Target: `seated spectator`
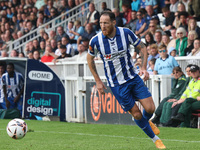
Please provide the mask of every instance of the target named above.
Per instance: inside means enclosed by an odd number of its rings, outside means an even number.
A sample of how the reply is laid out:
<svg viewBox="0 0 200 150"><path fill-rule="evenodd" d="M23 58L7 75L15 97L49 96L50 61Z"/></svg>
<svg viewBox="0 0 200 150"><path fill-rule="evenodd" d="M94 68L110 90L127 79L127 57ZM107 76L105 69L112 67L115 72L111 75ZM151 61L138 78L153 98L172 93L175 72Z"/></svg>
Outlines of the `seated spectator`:
<svg viewBox="0 0 200 150"><path fill-rule="evenodd" d="M40 56L43 56L45 52L45 46L46 48L45 41L43 39L40 43L40 47L39 52L40 52Z"/></svg>
<svg viewBox="0 0 200 150"><path fill-rule="evenodd" d="M152 5L147 5L145 9L146 9L147 13L146 19L147 21L147 27L148 27L151 19L153 18L157 18L158 22L157 24L160 24L159 18L158 17L156 13L155 13Z"/></svg>
<svg viewBox="0 0 200 150"><path fill-rule="evenodd" d="M18 57L18 51L17 51L13 49L10 54L10 57Z"/></svg>
<svg viewBox="0 0 200 150"><path fill-rule="evenodd" d="M158 47L162 45L162 30L158 29L157 29L155 33L155 41L158 46Z"/></svg>
<svg viewBox="0 0 200 150"><path fill-rule="evenodd" d="M37 50L33 52L33 59L36 60L40 61L41 57L40 59L40 52Z"/></svg>
<svg viewBox="0 0 200 150"><path fill-rule="evenodd" d="M174 12L174 13L178 11L178 7L179 1L177 0L170 0L170 4L171 2L170 7L170 12Z"/></svg>
<svg viewBox="0 0 200 150"><path fill-rule="evenodd" d="M49 40L53 40L52 39L56 40L56 33L54 30L50 30L49 35ZM56 42L57 42L58 41L56 41Z"/></svg>
<svg viewBox="0 0 200 150"><path fill-rule="evenodd" d="M98 11L94 9L96 8L95 7L94 3L90 3L89 6L89 11L87 15L87 18L84 24L85 28L87 24L90 23L91 23L95 31L99 31L100 28L99 23L100 15Z"/></svg>
<svg viewBox="0 0 200 150"><path fill-rule="evenodd" d="M172 101L172 99L175 99L180 96L183 93L182 90L184 86L186 89L186 77L183 72L181 68L179 67L174 67L173 72L173 77L174 77L172 81L172 85L171 94L163 99L157 108L155 112L155 115L153 119L152 120L153 123L156 124L162 123L163 125L169 121L171 113L170 114L169 116L168 112L169 110L164 109L164 104L165 106L167 102L168 104L168 100ZM164 116L165 115L167 116Z"/></svg>
<svg viewBox="0 0 200 150"><path fill-rule="evenodd" d="M106 2L102 2L101 7L103 12L104 11L112 11L108 8L107 7L107 3Z"/></svg>
<svg viewBox="0 0 200 150"><path fill-rule="evenodd" d="M44 62L42 63L47 62L52 62L54 58L53 56L55 55L53 53L50 45L47 45L45 49L45 55L41 57L41 62Z"/></svg>
<svg viewBox="0 0 200 150"><path fill-rule="evenodd" d="M138 18L136 25L136 30L135 34L138 35L139 35L145 31L147 24L145 20L146 19L142 17L143 15L143 13L140 9L137 13L137 20Z"/></svg>
<svg viewBox="0 0 200 150"><path fill-rule="evenodd" d="M52 49L52 52L54 52L54 54L57 49L57 43L55 39L53 39L50 41L50 45Z"/></svg>
<svg viewBox="0 0 200 150"><path fill-rule="evenodd" d="M136 11L137 12L140 8L140 0L132 0L131 7L132 11Z"/></svg>
<svg viewBox="0 0 200 150"><path fill-rule="evenodd" d="M173 26L170 30L171 38L171 40L168 44L167 49L169 52L169 48L173 47L176 48L176 37L177 39L176 34L176 28L174 27Z"/></svg>
<svg viewBox="0 0 200 150"><path fill-rule="evenodd" d="M60 59L63 59L67 57L72 57L68 52L67 54L67 49L65 45L61 45L59 49L61 54L61 55L57 57L54 59L54 63L58 62Z"/></svg>
<svg viewBox="0 0 200 150"><path fill-rule="evenodd" d="M163 29L163 31L168 31L172 28L174 20L175 17L173 12L170 12L169 8L166 6L163 8L162 7L162 12L165 18L164 24L165 26Z"/></svg>
<svg viewBox="0 0 200 150"><path fill-rule="evenodd" d="M22 113L23 94L24 88L24 79L21 73L16 72L15 69L14 65L13 63L9 63L6 68L7 72L3 74L2 79L3 88L4 98L6 103L6 107L7 109L12 108L16 108Z"/></svg>
<svg viewBox="0 0 200 150"><path fill-rule="evenodd" d="M153 58L157 59L157 58L161 57L160 56L158 52L158 46L156 44L152 44L151 46L150 44L150 55L148 56L147 63L147 68L149 68L149 61Z"/></svg>
<svg viewBox="0 0 200 150"><path fill-rule="evenodd" d="M137 14L136 16L137 12L136 11L132 11L131 15L131 19L129 23L124 26L126 27L133 31L134 33L136 30L136 24L138 19L137 18Z"/></svg>
<svg viewBox="0 0 200 150"><path fill-rule="evenodd" d="M191 75L193 78L190 82L187 88L184 92L180 99L177 101L173 102L172 107L172 108L176 106L177 105L181 104L180 109L179 107L178 113L177 115L172 117L172 120L178 123L179 125L182 122L186 123L185 124L185 125L189 125L190 121L190 116L189 119L185 117L188 115L191 116L192 109L192 105L196 105L200 107L200 92L199 94L200 86L200 81L199 79L200 75L200 71L198 66L196 65L192 65L190 68Z"/></svg>
<svg viewBox="0 0 200 150"><path fill-rule="evenodd" d="M33 51L41 49L40 48L39 43L37 39L34 39L32 43L33 43Z"/></svg>
<svg viewBox="0 0 200 150"><path fill-rule="evenodd" d="M67 37L69 41L70 38L69 37L65 32L62 26L58 26L60 27L57 27L57 34L56 39L57 43L59 41L61 41L62 37Z"/></svg>
<svg viewBox="0 0 200 150"><path fill-rule="evenodd" d="M187 46L184 51L187 57L187 55L189 55L194 47L194 43L193 45L195 39L198 37L198 36L195 30L191 30L190 32L189 30L188 37Z"/></svg>
<svg viewBox="0 0 200 150"><path fill-rule="evenodd" d="M69 59L69 60L73 61L71 60L76 61L82 62L80 61L86 61L87 59L87 48L85 48L85 46L83 44L79 44L77 50L78 50L78 54L70 58ZM68 58L66 59L68 60Z"/></svg>
<svg viewBox="0 0 200 150"><path fill-rule="evenodd" d="M177 53L175 48L174 47L170 47L172 48L169 48L168 54L174 57L176 57L176 53Z"/></svg>
<svg viewBox="0 0 200 150"><path fill-rule="evenodd" d="M2 50L4 51L1 51L1 57L8 57L8 54L6 50Z"/></svg>
<svg viewBox="0 0 200 150"><path fill-rule="evenodd" d="M155 44L154 38L152 33L151 32L147 32L145 36L145 43L147 46L153 44ZM150 26L151 28L151 23Z"/></svg>
<svg viewBox="0 0 200 150"><path fill-rule="evenodd" d="M187 34L185 29L182 27L181 27L177 29L176 34L177 39L176 40L176 45L177 55L180 56L185 56L185 52L184 51L187 46L187 39L188 39L186 35Z"/></svg>
<svg viewBox="0 0 200 150"><path fill-rule="evenodd" d="M124 26L123 21L123 20L122 16L121 16L118 8L113 8L112 11L115 15L116 22L116 26L121 27L123 27Z"/></svg>
<svg viewBox="0 0 200 150"><path fill-rule="evenodd" d="M200 27L196 25L198 24L197 23L196 19L192 18L190 20L189 18L188 25L188 32L192 31L190 30L195 30L198 36L199 39L200 37Z"/></svg>
<svg viewBox="0 0 200 150"><path fill-rule="evenodd" d="M74 24L76 29L75 31L71 30L71 32L75 35L74 40L75 40L78 41L76 40L80 37L79 36L83 34L85 30L83 26L81 26L81 21L80 20L76 20Z"/></svg>
<svg viewBox="0 0 200 150"><path fill-rule="evenodd" d="M200 39L195 39L194 42L193 47L194 45L194 47L191 52L191 53L188 54L188 56L200 56Z"/></svg>
<svg viewBox="0 0 200 150"><path fill-rule="evenodd" d="M157 0L146 0L145 4L146 6L146 7L151 5L153 9L154 13L156 13L157 15L158 11L158 5Z"/></svg>
<svg viewBox="0 0 200 150"><path fill-rule="evenodd" d="M66 33L69 37L71 41L72 40L76 37L75 36L73 33L75 30L74 22L73 21L69 21L66 29Z"/></svg>
<svg viewBox="0 0 200 150"><path fill-rule="evenodd" d="M148 70L147 70L150 75L153 75L154 68L155 66L156 58L152 58L149 62L149 66Z"/></svg>
<svg viewBox="0 0 200 150"><path fill-rule="evenodd" d="M141 68L142 68L142 59L143 58L139 57L137 59L136 57L136 62L135 62L134 67L136 70L137 75L139 73Z"/></svg>
<svg viewBox="0 0 200 150"><path fill-rule="evenodd" d="M46 22L48 22L54 19L58 16L58 14L55 8L51 8L50 11L50 16L48 16L48 19L47 17ZM55 21L55 25L56 24L60 23L61 20L60 19L56 19ZM52 25L52 24L50 24L49 26L51 29Z"/></svg>
<svg viewBox="0 0 200 150"><path fill-rule="evenodd" d="M25 54L22 52L20 52L18 56L20 58L25 58Z"/></svg>
<svg viewBox="0 0 200 150"><path fill-rule="evenodd" d="M187 32L188 28L187 21L188 13L184 11L183 12L179 12L178 16L179 18L180 23L179 27L183 27Z"/></svg>
<svg viewBox="0 0 200 150"><path fill-rule="evenodd" d="M170 39L168 35L167 34L163 34L162 37L161 45L162 44L163 44L167 47L170 41Z"/></svg>
<svg viewBox="0 0 200 150"><path fill-rule="evenodd" d="M62 45L60 40L59 42L58 40L57 45L58 49L55 51L55 55L60 56L61 55L60 46Z"/></svg>
<svg viewBox="0 0 200 150"><path fill-rule="evenodd" d="M44 15L48 18L50 17L50 12L53 7L56 11L58 10L54 7L53 6L53 1L52 0L48 0L47 5L47 6L44 11Z"/></svg>
<svg viewBox="0 0 200 150"><path fill-rule="evenodd" d="M177 62L174 58L174 57L171 56L167 54L166 46L165 45L161 45L158 49L159 50L160 58L157 59L155 64L154 71L154 75L158 74L159 75L168 75L172 74L173 68L179 66Z"/></svg>
<svg viewBox="0 0 200 150"><path fill-rule="evenodd" d="M122 5L123 16L126 20L126 24L128 24L130 21L132 17L131 18L131 13L132 11L129 4L125 3L123 4Z"/></svg>
<svg viewBox="0 0 200 150"><path fill-rule="evenodd" d="M66 46L66 53L72 55L70 56L74 56L75 53L73 48L71 44L70 44L68 39L65 37L63 37L61 41L61 44Z"/></svg>

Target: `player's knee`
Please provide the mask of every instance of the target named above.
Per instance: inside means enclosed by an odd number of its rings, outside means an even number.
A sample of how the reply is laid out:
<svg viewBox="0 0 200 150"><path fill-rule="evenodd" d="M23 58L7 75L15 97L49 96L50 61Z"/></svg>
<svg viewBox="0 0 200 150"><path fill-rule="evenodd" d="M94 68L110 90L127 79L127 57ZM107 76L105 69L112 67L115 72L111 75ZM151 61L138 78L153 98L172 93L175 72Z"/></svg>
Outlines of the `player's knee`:
<svg viewBox="0 0 200 150"><path fill-rule="evenodd" d="M154 106L147 108L149 109L145 109L146 112L150 114L153 114L155 110L155 106L153 105Z"/></svg>
<svg viewBox="0 0 200 150"><path fill-rule="evenodd" d="M140 111L138 111L133 114L134 119L139 120L142 118L142 115Z"/></svg>

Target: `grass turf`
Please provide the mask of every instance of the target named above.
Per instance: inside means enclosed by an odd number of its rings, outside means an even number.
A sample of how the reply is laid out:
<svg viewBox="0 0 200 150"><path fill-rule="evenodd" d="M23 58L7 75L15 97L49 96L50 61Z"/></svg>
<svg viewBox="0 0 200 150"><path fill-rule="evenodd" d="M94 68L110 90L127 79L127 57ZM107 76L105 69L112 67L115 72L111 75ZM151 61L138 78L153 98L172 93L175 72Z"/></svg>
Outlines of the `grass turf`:
<svg viewBox="0 0 200 150"><path fill-rule="evenodd" d="M15 140L9 137L6 132L6 128L7 124L10 120L0 119L0 150L9 150L13 149L18 150L67 150L152 150L156 149L154 144L137 126L121 125L90 124L79 123L55 122L54 121L48 122L32 120L25 120L28 126L29 131L30 130L24 138L20 140ZM163 141L167 148L173 150L183 150L200 149L200 129L182 128L163 128L159 128L161 132L159 136Z"/></svg>

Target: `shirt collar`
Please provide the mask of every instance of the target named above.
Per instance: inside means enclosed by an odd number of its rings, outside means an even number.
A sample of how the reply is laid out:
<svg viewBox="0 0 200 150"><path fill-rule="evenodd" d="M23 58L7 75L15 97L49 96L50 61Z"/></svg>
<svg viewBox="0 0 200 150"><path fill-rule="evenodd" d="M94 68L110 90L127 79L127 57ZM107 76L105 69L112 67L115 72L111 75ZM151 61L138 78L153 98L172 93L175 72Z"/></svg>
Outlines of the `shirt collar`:
<svg viewBox="0 0 200 150"><path fill-rule="evenodd" d="M116 34L114 38L113 39L117 36L120 36L120 32L118 27L116 26L115 25L116 30ZM106 38L109 39L107 36L103 35L103 34L102 32L102 36L105 40Z"/></svg>

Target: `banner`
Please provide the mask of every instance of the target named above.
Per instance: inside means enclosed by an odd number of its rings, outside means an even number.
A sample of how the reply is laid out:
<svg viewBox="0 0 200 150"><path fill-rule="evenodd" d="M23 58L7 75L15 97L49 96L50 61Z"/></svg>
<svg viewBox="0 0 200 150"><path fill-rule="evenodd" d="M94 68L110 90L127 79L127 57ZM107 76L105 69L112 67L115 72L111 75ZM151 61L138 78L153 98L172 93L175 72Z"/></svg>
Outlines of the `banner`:
<svg viewBox="0 0 200 150"><path fill-rule="evenodd" d="M65 91L64 87L62 83L55 73L47 66L41 62L34 60L28 59L27 66L27 70L26 77L27 75L26 84L25 94L24 109L24 117L27 118L32 118L36 115L37 116L56 116L60 117L60 120L64 121L65 119Z"/></svg>
<svg viewBox="0 0 200 150"><path fill-rule="evenodd" d="M101 95L98 91L96 87L96 83L94 82L87 82L86 85L86 90L87 88L86 95L86 119L87 123L94 123L113 124L125 124L130 125L135 124L132 117L128 112L124 112L114 95L113 96L112 92L108 86L106 91L105 89L105 95ZM141 107L140 105L137 106ZM107 84L105 83L104 83L105 85Z"/></svg>

